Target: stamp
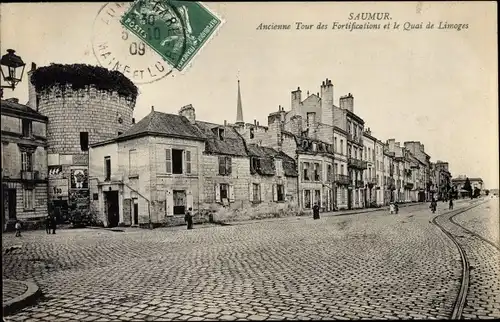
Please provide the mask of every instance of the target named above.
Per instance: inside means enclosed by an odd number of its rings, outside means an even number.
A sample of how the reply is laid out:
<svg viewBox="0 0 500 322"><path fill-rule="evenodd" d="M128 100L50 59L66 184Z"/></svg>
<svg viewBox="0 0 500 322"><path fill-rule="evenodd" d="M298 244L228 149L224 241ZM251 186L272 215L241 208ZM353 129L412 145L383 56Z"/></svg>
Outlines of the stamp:
<svg viewBox="0 0 500 322"><path fill-rule="evenodd" d="M133 33L161 56L171 66L181 72L191 63L193 59L210 40L223 23L223 20L209 9L199 2L166 0L137 0L121 18L122 25Z"/></svg>
<svg viewBox="0 0 500 322"><path fill-rule="evenodd" d="M173 72L173 68L170 66L153 50L134 34L121 25L120 19L131 6L133 3L106 3L100 9L94 21L92 36L92 49L97 62L103 67L121 72L136 84L146 84L154 82L164 78Z"/></svg>

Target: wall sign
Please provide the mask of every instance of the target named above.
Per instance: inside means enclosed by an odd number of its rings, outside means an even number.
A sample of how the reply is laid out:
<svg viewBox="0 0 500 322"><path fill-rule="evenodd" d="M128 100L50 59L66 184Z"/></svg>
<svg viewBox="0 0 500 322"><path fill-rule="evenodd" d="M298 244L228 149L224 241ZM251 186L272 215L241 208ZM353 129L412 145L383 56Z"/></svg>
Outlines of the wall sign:
<svg viewBox="0 0 500 322"><path fill-rule="evenodd" d="M62 198L66 199L68 196L68 180L66 179L49 179L49 185L48 190L49 198L52 199L57 199Z"/></svg>

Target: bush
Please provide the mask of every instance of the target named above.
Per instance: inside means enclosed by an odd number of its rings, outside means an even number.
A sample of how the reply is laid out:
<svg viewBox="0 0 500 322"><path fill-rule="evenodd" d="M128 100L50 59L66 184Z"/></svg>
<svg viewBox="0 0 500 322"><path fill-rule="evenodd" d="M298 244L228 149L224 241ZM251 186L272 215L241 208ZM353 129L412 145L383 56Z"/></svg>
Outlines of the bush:
<svg viewBox="0 0 500 322"><path fill-rule="evenodd" d="M43 92L55 86L59 86L63 91L67 84L72 86L72 90L84 89L93 86L99 90L104 90L110 92L117 92L120 96L128 98L135 101L138 94L138 89L131 80L118 71L111 71L103 67L80 64L65 65L61 64L51 64L51 65L38 68L33 73L31 81L35 86L37 92Z"/></svg>

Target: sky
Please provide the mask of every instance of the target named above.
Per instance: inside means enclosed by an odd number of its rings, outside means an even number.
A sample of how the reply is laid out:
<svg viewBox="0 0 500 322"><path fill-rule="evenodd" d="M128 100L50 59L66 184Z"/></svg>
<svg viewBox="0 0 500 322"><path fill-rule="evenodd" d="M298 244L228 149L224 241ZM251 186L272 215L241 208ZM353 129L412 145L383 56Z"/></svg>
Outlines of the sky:
<svg viewBox="0 0 500 322"><path fill-rule="evenodd" d="M351 92L354 97L354 112L363 118L375 137L382 141L393 138L397 141L421 141L433 161L448 161L453 176L481 177L488 188L499 187L497 40L496 2L485 2L325 3L251 3L209 2L204 4L225 21L221 27L194 58L189 68L182 73L176 72L148 84L138 84L140 94L134 112L136 121L146 116L153 106L156 111L176 114L183 105L192 104L196 110L196 119L217 123L234 122L236 117L237 80L240 80L244 120L249 123L256 119L263 125L267 123L267 114L278 110L279 104L290 110L291 92L300 86L304 97L307 91L318 93L322 80L331 79L334 86L334 103L341 96ZM0 49L2 54L10 47L30 66L33 61L40 67L54 63L74 63L99 64L94 51L99 41L108 41L117 57L135 66L149 66L162 59L152 51L141 57L128 55L129 43L122 41L120 30L100 23L98 12L105 3L5 3L0 5ZM346 23L350 14L388 12L391 21L371 21L382 25L400 23L400 29L357 30L351 31L329 29L334 22ZM28 98L28 86L25 77L15 90L4 89L4 98L17 97L24 103ZM291 24L291 30L256 30L262 24ZM468 24L466 29L436 29L440 22L451 24ZM296 22L315 25L311 30L295 30ZM414 26L422 22L423 29L402 30L405 22ZM330 27L324 30L315 29L319 21ZM424 29L429 21L435 24L435 29Z"/></svg>

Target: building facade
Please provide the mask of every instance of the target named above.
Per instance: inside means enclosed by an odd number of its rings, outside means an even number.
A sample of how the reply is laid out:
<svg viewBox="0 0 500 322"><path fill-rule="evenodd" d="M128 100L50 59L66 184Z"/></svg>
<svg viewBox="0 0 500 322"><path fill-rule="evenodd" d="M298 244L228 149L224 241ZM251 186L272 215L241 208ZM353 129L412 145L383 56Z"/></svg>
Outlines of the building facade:
<svg viewBox="0 0 500 322"><path fill-rule="evenodd" d="M363 160L367 162L367 168L364 172L365 192L365 205L368 207L375 207L377 204L377 189L381 189L378 185L377 175L376 152L376 145L377 139L371 135L371 131L369 127L363 131L363 143L364 147L363 156Z"/></svg>
<svg viewBox="0 0 500 322"><path fill-rule="evenodd" d="M16 220L27 221L37 221L47 216L47 197L57 192L48 190L47 169L47 134L46 130L48 119L28 106L19 103L17 99L1 100L1 123L2 189L2 204L4 229L12 227Z"/></svg>

